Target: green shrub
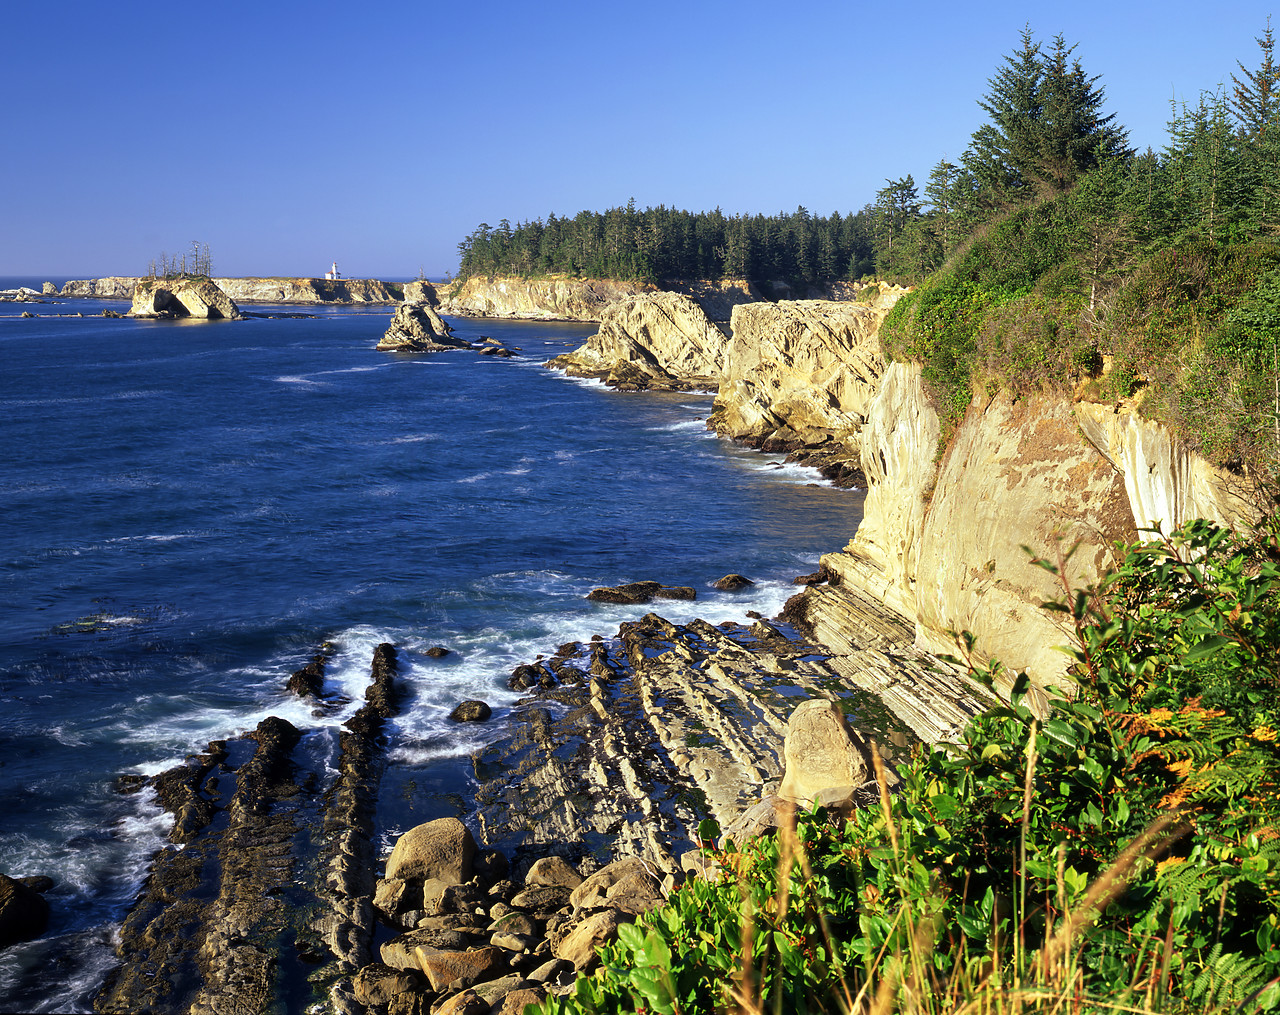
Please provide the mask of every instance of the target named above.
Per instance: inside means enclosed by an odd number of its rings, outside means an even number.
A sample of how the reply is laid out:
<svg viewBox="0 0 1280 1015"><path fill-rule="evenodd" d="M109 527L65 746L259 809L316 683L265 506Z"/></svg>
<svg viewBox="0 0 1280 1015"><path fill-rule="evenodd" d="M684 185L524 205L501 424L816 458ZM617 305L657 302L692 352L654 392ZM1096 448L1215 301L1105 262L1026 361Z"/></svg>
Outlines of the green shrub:
<svg viewBox="0 0 1280 1015"><path fill-rule="evenodd" d="M545 1001L543 1014L873 1011L1273 1011L1280 1007L1280 610L1280 554L1274 517L1268 531L1250 540L1202 521L1132 549L1116 574L1097 588L1065 591L1057 604L1075 630L1075 695L1055 694L1043 719L1026 706L1026 675L1015 679L1012 701L974 720L956 749L925 749L899 768L900 790L846 822L830 822L822 812L799 815L794 832L708 857L726 872L720 881L694 880L602 952L602 969L578 980L574 997ZM1068 554L1040 565L1060 575ZM978 669L975 676L994 681L994 669Z"/></svg>

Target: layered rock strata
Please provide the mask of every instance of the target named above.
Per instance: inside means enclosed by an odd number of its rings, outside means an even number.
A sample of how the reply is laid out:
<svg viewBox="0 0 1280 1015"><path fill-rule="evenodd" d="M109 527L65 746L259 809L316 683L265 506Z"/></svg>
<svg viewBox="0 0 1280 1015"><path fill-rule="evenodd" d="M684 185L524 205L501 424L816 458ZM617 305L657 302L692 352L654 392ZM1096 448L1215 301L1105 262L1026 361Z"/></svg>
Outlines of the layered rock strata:
<svg viewBox="0 0 1280 1015"><path fill-rule="evenodd" d="M472 349L471 343L451 336L452 329L428 302L406 302L397 307L389 326L376 348L382 351L396 351L427 352L461 348Z"/></svg>
<svg viewBox="0 0 1280 1015"><path fill-rule="evenodd" d="M658 287L644 283L627 283L590 279L531 279L472 276L453 285L443 293L441 308L444 313L460 316L552 320L599 321L606 306L643 294L656 291Z"/></svg>
<svg viewBox="0 0 1280 1015"><path fill-rule="evenodd" d="M374 849L371 842L373 811L383 758L382 723L396 711L395 650L386 644L376 650L366 700L340 735L336 778L328 785L329 762L314 765L315 750L298 751L302 734L287 721L271 716L243 738L211 743L207 750L151 781L159 800L174 816L171 848L158 853L147 882L121 927L117 951L121 961L94 1001L99 1012L162 1011L204 1013L270 1009L284 993L310 990L315 998L332 991L331 1003L340 1011L363 1011L352 1002L351 976L369 961L373 935Z"/></svg>
<svg viewBox="0 0 1280 1015"><path fill-rule="evenodd" d="M576 376L599 378L619 390L693 390L714 391L718 386L728 339L726 333L712 322L700 305L688 296L670 292L647 294L610 305L602 311L600 330L576 351L554 358L548 365Z"/></svg>
<svg viewBox="0 0 1280 1015"><path fill-rule="evenodd" d="M480 842L516 855L557 847L574 859L637 855L664 873L677 873L681 854L694 846L698 821L710 816L726 828L776 789L783 775L783 744L789 716L798 703L814 697L837 701L852 713L854 725L891 755L919 739L935 742L955 739L967 721L992 699L936 660L913 649L913 630L880 604L866 598L858 603L858 638L833 651L815 645L786 624L712 625L700 620L677 626L654 614L622 626L616 639L564 646L556 656L537 665L545 677L529 685L542 690L510 712L508 736L475 758Z"/></svg>
<svg viewBox="0 0 1280 1015"><path fill-rule="evenodd" d="M1197 516L1237 525L1253 516L1247 485L1175 447L1163 427L1124 407L1071 402L1061 396L1040 395L1014 399L1006 393L975 400L940 461L937 457L940 426L916 365L894 363L886 370L870 403L861 433L861 463L869 482L862 522L844 551L823 556L822 569L831 581L811 589L793 615L822 643L839 646L853 638L846 614L850 597L870 596L889 606L914 631L916 647L932 652L958 652L955 631L973 632L976 661L999 660L1013 671L1027 670L1042 687L1062 682L1069 659L1056 648L1071 643L1071 632L1060 615L1041 607L1095 581L1112 562L1114 543L1133 541L1140 525L1170 528ZM1061 568L1058 577L1033 562L1035 554Z"/></svg>
<svg viewBox="0 0 1280 1015"><path fill-rule="evenodd" d="M330 303L360 303L391 304L401 301L400 289L378 280L331 280L316 278L232 278L219 277L209 280L236 302L325 304ZM67 281L61 289L61 296L106 299L132 299L138 284L153 280L142 277L108 277L96 279Z"/></svg>
<svg viewBox="0 0 1280 1015"><path fill-rule="evenodd" d="M209 279L191 277L165 280L147 279L139 281L133 293L132 304L128 316L142 318L188 318L214 320L219 319L235 320L241 317L238 306L221 288Z"/></svg>

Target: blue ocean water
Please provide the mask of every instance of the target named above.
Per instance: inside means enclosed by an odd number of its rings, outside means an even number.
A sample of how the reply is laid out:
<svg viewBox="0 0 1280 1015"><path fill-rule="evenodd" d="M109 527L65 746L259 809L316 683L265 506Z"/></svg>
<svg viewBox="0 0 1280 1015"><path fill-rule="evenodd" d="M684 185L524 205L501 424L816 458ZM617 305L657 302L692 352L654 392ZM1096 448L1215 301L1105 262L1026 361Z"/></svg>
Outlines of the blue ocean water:
<svg viewBox="0 0 1280 1015"><path fill-rule="evenodd" d="M207 322L149 322L91 317L118 301L0 302L0 751L0 872L54 876L52 927L42 939L0 952L0 1008L83 1011L112 960L111 938L169 824L148 795L120 796L112 787L119 774L159 772L212 740L248 730L266 715L282 715L305 731L336 729L360 704L374 644L397 643L411 699L394 727L390 792L402 797L418 784L465 794L462 759L501 728L495 723L458 729L446 717L458 700L479 696L501 711L516 698L504 685L514 666L648 612L584 600L593 586L645 579L696 587L698 602L659 604L669 619L741 620L750 609L771 616L795 590L789 581L850 538L860 517L862 494L831 489L813 473L720 440L704 429L710 396L618 393L544 369L542 362L581 343L594 325L453 320L464 338L491 336L523 352L510 361L462 352L420 356L375 352L390 308L321 308L314 318ZM322 718L283 691L284 681L328 640L336 646L326 681L352 698L352 705ZM709 585L730 571L758 582L748 593L720 593ZM424 655L435 644L454 650L442 661Z"/></svg>

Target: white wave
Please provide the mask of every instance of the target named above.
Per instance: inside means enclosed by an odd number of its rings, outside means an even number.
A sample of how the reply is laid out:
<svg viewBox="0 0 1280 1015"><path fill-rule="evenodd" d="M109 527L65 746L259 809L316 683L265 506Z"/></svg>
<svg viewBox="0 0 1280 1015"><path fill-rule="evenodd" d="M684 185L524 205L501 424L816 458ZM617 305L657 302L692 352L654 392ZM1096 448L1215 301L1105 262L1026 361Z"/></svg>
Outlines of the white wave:
<svg viewBox="0 0 1280 1015"><path fill-rule="evenodd" d="M439 439L437 434L431 433L419 434L409 435L393 438L385 442L391 444L420 443Z"/></svg>
<svg viewBox="0 0 1280 1015"><path fill-rule="evenodd" d="M468 483L466 484L481 482L491 478L493 474L490 472L484 472L465 477L461 477L456 480L457 483Z"/></svg>
<svg viewBox="0 0 1280 1015"><path fill-rule="evenodd" d="M304 386L319 387L326 386L327 382L319 382L311 380L307 375L283 375L273 378L275 382Z"/></svg>

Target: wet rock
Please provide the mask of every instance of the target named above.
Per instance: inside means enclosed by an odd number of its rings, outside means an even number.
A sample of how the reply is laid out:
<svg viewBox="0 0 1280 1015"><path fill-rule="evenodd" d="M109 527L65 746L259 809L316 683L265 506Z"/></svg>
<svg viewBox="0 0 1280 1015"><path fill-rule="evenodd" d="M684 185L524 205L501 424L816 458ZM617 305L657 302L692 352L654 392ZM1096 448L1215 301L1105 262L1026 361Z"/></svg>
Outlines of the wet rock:
<svg viewBox="0 0 1280 1015"><path fill-rule="evenodd" d="M47 927L49 915L49 905L38 891L16 879L0 873L0 948L22 941L38 937Z"/></svg>
<svg viewBox="0 0 1280 1015"><path fill-rule="evenodd" d="M451 654L451 650L442 646L433 646L427 650L425 654L431 658L443 658Z"/></svg>
<svg viewBox="0 0 1280 1015"><path fill-rule="evenodd" d="M690 587L665 586L655 581L639 581L612 587L602 587L592 590L586 598L593 601L627 605L648 603L655 599L696 600L696 591Z"/></svg>
<svg viewBox="0 0 1280 1015"><path fill-rule="evenodd" d="M716 581L713 585L714 588L723 591L738 591L755 585L755 583L741 574L731 573Z"/></svg>
<svg viewBox="0 0 1280 1015"><path fill-rule="evenodd" d="M489 719L492 713L490 706L481 700L468 700L459 704L450 714L450 719L460 722L481 722Z"/></svg>
<svg viewBox="0 0 1280 1015"><path fill-rule="evenodd" d="M146 776L139 774L123 774L116 779L115 790L118 794L129 795L137 792L147 785L149 780Z"/></svg>
<svg viewBox="0 0 1280 1015"><path fill-rule="evenodd" d="M294 672L290 677L286 685L286 690L301 697L309 696L319 698L322 689L327 658L322 654L317 654L306 666Z"/></svg>
<svg viewBox="0 0 1280 1015"><path fill-rule="evenodd" d="M851 729L840 707L834 702L823 699L811 699L800 704L791 715L784 744L785 771L778 795L807 806L820 791L830 788L857 786L869 780L869 751L861 737Z"/></svg>
<svg viewBox="0 0 1280 1015"><path fill-rule="evenodd" d="M393 878L429 880L433 878L453 884L461 884L472 877L472 863L477 851L475 842L469 830L456 818L441 818L415 827L399 838L387 863L386 878Z"/></svg>
<svg viewBox="0 0 1280 1015"><path fill-rule="evenodd" d="M577 888L585 879L563 858L555 855L538 859L531 867L526 878L526 886L551 886L565 888L571 890Z"/></svg>
<svg viewBox="0 0 1280 1015"><path fill-rule="evenodd" d="M538 686L540 680L544 671L538 666L527 664L523 664L516 667L507 683L508 688L515 690L524 690Z"/></svg>

